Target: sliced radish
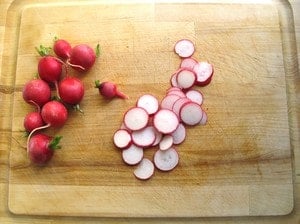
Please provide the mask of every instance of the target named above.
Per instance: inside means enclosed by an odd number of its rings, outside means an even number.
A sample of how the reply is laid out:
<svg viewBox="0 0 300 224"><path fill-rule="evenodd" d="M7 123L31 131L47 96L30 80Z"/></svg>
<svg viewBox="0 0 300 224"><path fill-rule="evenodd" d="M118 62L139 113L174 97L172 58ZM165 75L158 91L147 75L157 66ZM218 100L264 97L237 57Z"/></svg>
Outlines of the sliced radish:
<svg viewBox="0 0 300 224"><path fill-rule="evenodd" d="M178 87L173 87L173 86L169 88L168 88L166 92L167 94L172 91L180 91L182 90Z"/></svg>
<svg viewBox="0 0 300 224"><path fill-rule="evenodd" d="M177 95L168 95L166 96L162 99L162 100L160 105L162 109L167 109L171 110L173 106L173 105L176 101L177 100L181 97Z"/></svg>
<svg viewBox="0 0 300 224"><path fill-rule="evenodd" d="M142 180L146 180L150 178L154 173L154 164L149 159L145 158L143 158L134 171L134 173L135 177Z"/></svg>
<svg viewBox="0 0 300 224"><path fill-rule="evenodd" d="M155 129L153 126L149 126L145 128L140 130L134 131L133 131L131 135L133 143L137 145L138 146L142 147L146 147L150 146L154 143L155 139Z"/></svg>
<svg viewBox="0 0 300 224"><path fill-rule="evenodd" d="M178 87L182 88L183 89L188 89L192 87L195 83L196 79L196 73L191 70L184 69L177 73L176 79Z"/></svg>
<svg viewBox="0 0 300 224"><path fill-rule="evenodd" d="M185 126L181 123L180 123L175 131L172 133L171 134L173 138L173 144L180 144L185 140L186 136L186 130Z"/></svg>
<svg viewBox="0 0 300 224"><path fill-rule="evenodd" d="M180 111L183 105L189 102L191 102L191 100L186 97L182 98L181 98L177 100L174 104L172 108L172 110L180 119Z"/></svg>
<svg viewBox="0 0 300 224"><path fill-rule="evenodd" d="M207 114L204 110L203 113L200 123L199 121L200 126L201 125L205 125L207 122Z"/></svg>
<svg viewBox="0 0 300 224"><path fill-rule="evenodd" d="M126 112L124 116L124 123L127 128L133 131L142 129L142 128L146 127L147 124L149 119L149 116L146 110L142 108L138 107L133 107Z"/></svg>
<svg viewBox="0 0 300 224"><path fill-rule="evenodd" d="M176 54L177 53L180 57L184 58L187 58L193 55L195 48L193 42L187 39L183 39L181 40L180 40L176 43L174 49Z"/></svg>
<svg viewBox="0 0 300 224"><path fill-rule="evenodd" d="M123 149L129 147L132 141L130 133L126 130L124 129L121 129L117 130L114 134L113 139L113 143L114 141L115 146L121 149Z"/></svg>
<svg viewBox="0 0 300 224"><path fill-rule="evenodd" d="M135 146L137 145L132 144L126 149L122 150L122 158L125 163L129 165L135 165L139 163L143 158L144 152L142 147Z"/></svg>
<svg viewBox="0 0 300 224"><path fill-rule="evenodd" d="M170 148L173 144L173 139L172 135L169 134L164 136L163 137L160 142L159 145L159 149L162 150L166 150Z"/></svg>
<svg viewBox="0 0 300 224"><path fill-rule="evenodd" d="M173 90L171 91L170 91L166 94L169 95L176 95L180 97L186 97L185 93L181 90Z"/></svg>
<svg viewBox="0 0 300 224"><path fill-rule="evenodd" d="M195 72L196 76L196 84L200 86L204 86L210 83L213 73L213 68L212 64L211 64L207 62L199 62L194 66L193 71Z"/></svg>
<svg viewBox="0 0 300 224"><path fill-rule="evenodd" d="M152 145L153 146L157 146L160 142L163 136L163 134L156 129L154 127L155 136L155 140Z"/></svg>
<svg viewBox="0 0 300 224"><path fill-rule="evenodd" d="M180 110L180 118L183 123L187 125L195 125L199 123L201 121L203 113L201 106L199 104L192 102L188 102L190 103L185 103Z"/></svg>
<svg viewBox="0 0 300 224"><path fill-rule="evenodd" d="M157 98L150 94L145 94L139 98L137 102L137 106L142 108L146 110L147 111L149 115L156 113L159 107L159 103L157 99Z"/></svg>
<svg viewBox="0 0 300 224"><path fill-rule="evenodd" d="M175 168L177 165L179 161L179 157L177 152L174 148L170 148L166 150L157 150L154 155L154 163L157 168L162 171L169 171Z"/></svg>
<svg viewBox="0 0 300 224"><path fill-rule="evenodd" d="M203 101L203 96L201 92L197 90L190 90L185 93L186 97L190 99L191 101L196 103L200 105L202 105Z"/></svg>
<svg viewBox="0 0 300 224"><path fill-rule="evenodd" d="M168 134L171 133L176 130L177 126L178 126L179 122L177 115L172 111L167 109L160 109L154 116L154 121L153 119L154 125L154 127L160 132L164 134Z"/></svg>
<svg viewBox="0 0 300 224"><path fill-rule="evenodd" d="M177 78L177 72L173 74L172 75L170 81L172 87L178 87Z"/></svg>
<svg viewBox="0 0 300 224"><path fill-rule="evenodd" d="M185 58L183 59L182 60L180 66L180 68L184 68L192 70L194 66L198 63L197 60L196 60L193 58Z"/></svg>

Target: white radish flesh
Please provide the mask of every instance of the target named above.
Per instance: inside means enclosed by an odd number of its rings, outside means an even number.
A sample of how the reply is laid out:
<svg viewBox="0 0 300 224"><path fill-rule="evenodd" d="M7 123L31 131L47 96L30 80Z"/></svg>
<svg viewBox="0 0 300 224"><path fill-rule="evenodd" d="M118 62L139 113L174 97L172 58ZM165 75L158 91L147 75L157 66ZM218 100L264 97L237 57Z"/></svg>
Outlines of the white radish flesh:
<svg viewBox="0 0 300 224"><path fill-rule="evenodd" d="M126 149L122 150L122 158L125 163L129 165L135 165L139 163L143 158L144 152L143 153L143 148L137 146L133 144Z"/></svg>
<svg viewBox="0 0 300 224"><path fill-rule="evenodd" d="M203 86L209 84L211 80L211 78L213 74L213 67L210 63L206 62L199 62L194 66L193 71L195 72L196 76L196 84L200 86Z"/></svg>
<svg viewBox="0 0 300 224"><path fill-rule="evenodd" d="M113 139L113 143L114 141L115 146L121 149L123 149L129 147L132 141L130 133L126 130L124 129L121 129L117 130L114 134Z"/></svg>
<svg viewBox="0 0 300 224"><path fill-rule="evenodd" d="M198 63L195 59L191 58L186 58L182 59L180 66L180 68L184 68L192 70L197 63Z"/></svg>
<svg viewBox="0 0 300 224"><path fill-rule="evenodd" d="M138 107L133 107L126 112L124 116L124 123L127 128L133 131L142 129L142 128L146 127L147 124L149 119L149 116L146 110L142 108Z"/></svg>
<svg viewBox="0 0 300 224"><path fill-rule="evenodd" d="M140 130L134 131L133 131L131 135L133 143L137 145L138 146L142 147L146 147L150 146L154 143L155 139L155 128L151 126L149 126L145 128Z"/></svg>
<svg viewBox="0 0 300 224"><path fill-rule="evenodd" d="M179 40L175 45L174 51L181 57L183 58L187 58L193 55L195 48L193 42L187 39L181 39L183 40Z"/></svg>
<svg viewBox="0 0 300 224"><path fill-rule="evenodd" d="M154 157L154 163L157 168L162 171L169 171L175 168L177 165L179 161L179 157L177 152L174 148L170 148L166 150L159 150L155 152Z"/></svg>
<svg viewBox="0 0 300 224"><path fill-rule="evenodd" d="M147 158L143 158L141 162L138 165L134 171L134 173L135 177L142 180L146 180L150 178L154 173L154 164L148 159Z"/></svg>
<svg viewBox="0 0 300 224"><path fill-rule="evenodd" d="M149 115L156 113L159 107L159 103L157 99L157 98L150 94L145 94L139 98L137 102L137 106L142 108L146 110L147 111Z"/></svg>
<svg viewBox="0 0 300 224"><path fill-rule="evenodd" d="M162 99L162 100L160 105L162 109L167 109L172 110L172 108L174 104L180 97L180 96L171 94L166 96Z"/></svg>
<svg viewBox="0 0 300 224"><path fill-rule="evenodd" d="M196 75L193 71L185 69L184 69L177 73L176 79L178 87L179 87L183 89L188 89L192 87L195 83L196 79Z"/></svg>
<svg viewBox="0 0 300 224"><path fill-rule="evenodd" d="M165 135L161 140L159 144L159 149L162 150L166 150L170 148L173 144L173 139L172 135L168 134L170 135Z"/></svg>
<svg viewBox="0 0 300 224"><path fill-rule="evenodd" d="M203 113L201 106L199 104L192 102L188 102L190 103L185 103L180 110L180 118L183 123L187 125L191 125L192 126L197 124L201 121Z"/></svg>
<svg viewBox="0 0 300 224"><path fill-rule="evenodd" d="M180 111L183 105L189 102L191 102L191 100L186 97L182 98L181 98L177 100L174 104L172 108L172 110L180 119Z"/></svg>
<svg viewBox="0 0 300 224"><path fill-rule="evenodd" d="M160 132L164 134L168 134L171 133L176 130L177 127L179 123L177 115L172 111L167 109L162 109L158 111L154 116L153 123L154 121L154 127Z"/></svg>
<svg viewBox="0 0 300 224"><path fill-rule="evenodd" d="M180 123L175 131L171 134L173 138L173 144L180 144L185 140L186 136L186 130L185 126L181 123Z"/></svg>
<svg viewBox="0 0 300 224"><path fill-rule="evenodd" d="M185 93L186 97L190 99L191 101L196 103L200 105L202 105L203 101L203 96L201 92L197 90L190 90Z"/></svg>

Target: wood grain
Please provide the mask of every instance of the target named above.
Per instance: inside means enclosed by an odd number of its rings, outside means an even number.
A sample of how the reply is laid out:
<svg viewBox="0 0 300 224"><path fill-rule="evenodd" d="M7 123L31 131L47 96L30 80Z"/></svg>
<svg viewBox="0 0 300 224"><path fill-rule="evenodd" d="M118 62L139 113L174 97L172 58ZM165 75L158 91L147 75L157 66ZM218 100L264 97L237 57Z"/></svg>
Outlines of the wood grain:
<svg viewBox="0 0 300 224"><path fill-rule="evenodd" d="M273 199L270 204L275 204L283 198L288 202L274 208L280 215L290 212L292 199L291 160L289 141L290 133L287 112L287 99L284 73L282 60L284 60L280 47L282 43L275 6L267 13L276 17L276 21L270 21L266 18L259 20L260 27L255 26L246 19L253 14L244 7L239 5L234 9L242 14L235 29L225 28L220 30L221 16L205 30L205 20L184 26L183 35L190 35L204 51L203 55L197 54L204 59L208 59L218 65L217 69L218 73L213 84L203 90L207 97L205 106L211 114L209 128L198 130L191 129L188 135L191 140L182 147L182 166L167 176L159 173L147 185L151 188L157 183L170 189L174 186L184 186L196 188L197 195L207 199L206 190L214 193L216 188L225 197L220 199L235 204L239 200L228 200L229 195L225 189L239 189L232 192L246 192L254 197L247 200L243 197L239 197L242 207L234 211L225 206L231 203L225 203L224 214L231 215L235 212L245 214L247 205L251 208L247 215L263 215L272 214L268 203L259 203L263 200ZM91 155L81 154L79 149L71 153L69 149L62 151L45 172L46 176L40 180L36 178L43 176L38 170L28 165L24 159L24 154L17 153L19 145L13 140L11 157L10 188L19 194L10 194L12 201L22 201L26 204L18 205L17 209L42 204L48 188L52 186L63 194L67 186L73 187L85 192L86 186L100 187L99 192L103 185L112 185L108 182L104 183L100 182L106 179L107 170L103 169L98 174L93 169L108 165L99 161L91 161L98 152L92 151ZM127 39L128 49L109 49L110 52L130 53L131 47L135 46L149 52L142 58L144 52L137 52L139 67L124 66L128 58L122 57L113 58L118 63L116 71L122 73L126 67L128 74L111 76L121 83L129 81L130 86L120 86L127 91L137 88L130 101L118 106L110 104L110 111L116 111L111 115L117 121L111 127L116 128L120 120L117 115L134 102L140 91L139 86L146 81L149 85L143 86L143 90L153 92L159 96L163 95L165 78L179 62L169 49L159 52L166 44L150 42L149 46L142 45L147 38L141 33L128 33L124 34L137 36L140 41L131 46ZM12 126L14 139L20 139L20 125L23 111L30 110L28 106L22 104L19 94L23 81L27 79L26 74L30 76L32 66L26 66L26 58L32 63L34 56L25 34L25 41L19 45L18 53L16 78L21 72L26 75L16 79L16 89L13 108L15 121ZM173 21L172 15L169 17L162 13L170 6L162 5L155 8L156 23L139 21L134 25L135 30L146 24L146 30L151 31L151 40L172 33L182 21ZM112 160L121 171L115 169L112 176L119 175L128 188L140 186L140 183L132 179L129 167L121 167L121 161ZM153 59L153 55L168 59L168 65L160 62L161 72L153 77L148 77L154 68L147 67L147 63L154 64L158 61ZM88 118L82 118L75 115L68 125L79 130L81 126L76 124L78 118L82 124L89 124ZM26 190L29 194L38 192L44 197L36 199L38 203L28 203L26 199ZM108 55L102 57L105 62L99 71L113 72L109 69L111 61L105 59ZM82 215L82 208L74 206L77 211L66 211L65 215ZM131 84L131 77L139 77L139 70L148 75ZM203 136L203 141L207 148L199 150L198 135ZM96 143L103 142L101 146L111 148L111 142L104 143L106 139L97 139ZM202 212L204 216L214 216L213 207ZM48 211L51 215L63 215L63 211ZM76 135L76 144L70 146L82 144L82 138ZM88 102L85 107L91 109L91 113L98 113ZM88 101L92 103L92 88L90 85ZM267 6L252 6L264 12ZM103 161L112 156L109 151L104 156ZM200 10L196 7L188 7L189 11ZM114 181L113 185L117 190L120 183ZM50 197L53 204L61 200ZM37 186L32 191L26 184ZM97 216L97 212L90 214L85 210L86 215ZM36 214L43 214L43 210L36 209ZM244 28L241 32L236 32L240 25ZM227 22L223 20L223 25L230 24L232 19ZM94 77L88 77L86 81L92 81ZM192 175L190 165L195 166ZM276 185L270 191L269 184ZM132 62L136 62L134 57L128 59ZM68 136L66 129L60 131ZM153 89L152 84L162 84L157 86ZM265 41L271 37L274 42ZM174 40L166 40L168 45ZM209 6L210 10L214 12L214 7ZM86 203L93 202L91 197ZM212 204L217 208L220 203ZM203 38L196 38L203 33ZM28 19L29 25L34 21ZM245 50L249 54L245 58ZM235 107L236 111L228 110ZM237 44L233 46L232 39ZM95 136L90 136L90 142ZM70 194L77 192L71 190ZM32 43L41 39L37 38ZM105 134L110 134L108 129ZM224 49L228 49L224 55ZM162 36L161 30L165 31ZM256 47L252 44L253 39ZM184 182L183 177L188 179ZM221 38L223 42L218 43ZM172 215L169 210L167 214Z"/></svg>

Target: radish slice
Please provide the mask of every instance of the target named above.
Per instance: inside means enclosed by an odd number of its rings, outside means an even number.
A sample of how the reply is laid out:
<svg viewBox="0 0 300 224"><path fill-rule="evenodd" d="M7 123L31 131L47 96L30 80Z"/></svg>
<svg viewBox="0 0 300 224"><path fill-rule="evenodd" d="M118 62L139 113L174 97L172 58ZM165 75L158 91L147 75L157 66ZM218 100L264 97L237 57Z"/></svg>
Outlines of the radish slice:
<svg viewBox="0 0 300 224"><path fill-rule="evenodd" d="M114 134L113 139L113 143L114 141L115 146L121 149L123 149L129 147L132 141L130 133L126 130L124 129L121 129L117 130Z"/></svg>
<svg viewBox="0 0 300 224"><path fill-rule="evenodd" d="M161 140L159 144L159 149L162 150L166 150L170 148L173 144L173 139L172 135L165 135Z"/></svg>
<svg viewBox="0 0 300 224"><path fill-rule="evenodd" d="M177 126L178 126L179 122L177 115L172 111L167 109L160 109L154 116L154 121L153 119L154 125L154 127L160 132L164 134L168 134L171 133L176 130Z"/></svg>
<svg viewBox="0 0 300 224"><path fill-rule="evenodd" d="M171 91L170 91L166 94L169 95L176 95L182 98L182 97L186 97L185 93L183 91L179 90L173 90Z"/></svg>
<svg viewBox="0 0 300 224"><path fill-rule="evenodd" d="M177 72L175 73L171 76L170 82L172 87L178 87L177 78L176 79L177 75Z"/></svg>
<svg viewBox="0 0 300 224"><path fill-rule="evenodd" d="M147 127L141 130L133 131L131 135L133 143L141 147L145 147L149 146L153 144L155 140L155 131L154 127L150 126Z"/></svg>
<svg viewBox="0 0 300 224"><path fill-rule="evenodd" d="M122 150L122 158L125 163L129 165L135 165L139 163L143 158L144 152L142 147L135 146L137 145L132 144L129 148Z"/></svg>
<svg viewBox="0 0 300 224"><path fill-rule="evenodd" d="M142 128L146 127L147 124L149 119L149 116L146 110L142 108L138 107L133 107L126 112L124 116L124 123L127 128L133 131L142 129Z"/></svg>
<svg viewBox="0 0 300 224"><path fill-rule="evenodd" d="M203 101L203 96L201 92L197 90L190 90L186 92L186 97L190 99L191 101L196 103L200 105L202 105Z"/></svg>
<svg viewBox="0 0 300 224"><path fill-rule="evenodd" d="M177 100L174 104L172 108L172 110L180 119L180 111L183 105L189 102L191 102L191 100L186 97L182 98L181 98Z"/></svg>
<svg viewBox="0 0 300 224"><path fill-rule="evenodd" d="M175 131L171 134L173 138L173 144L180 144L185 140L186 136L186 130L185 126L181 123L180 123Z"/></svg>
<svg viewBox="0 0 300 224"><path fill-rule="evenodd" d="M157 146L160 142L163 136L163 134L156 129L154 127L155 136L155 140L152 145L153 146Z"/></svg>
<svg viewBox="0 0 300 224"><path fill-rule="evenodd" d="M187 125L194 125L198 124L201 120L203 115L203 112L201 107L199 104L192 102L190 102L183 105L180 111L180 117L182 122Z"/></svg>
<svg viewBox="0 0 300 224"><path fill-rule="evenodd" d="M164 97L161 102L161 108L163 109L167 109L172 110L173 104L181 97L177 95L168 95Z"/></svg>
<svg viewBox="0 0 300 224"><path fill-rule="evenodd" d="M195 59L191 58L185 58L181 61L180 68L185 68L191 70L192 70L197 63L198 63Z"/></svg>
<svg viewBox="0 0 300 224"><path fill-rule="evenodd" d="M172 91L180 91L182 90L178 87L173 87L173 86L169 88L168 88L166 92L167 94Z"/></svg>
<svg viewBox="0 0 300 224"><path fill-rule="evenodd" d="M149 115L156 113L159 107L159 104L157 98L150 94L145 94L139 98L137 102L137 106L142 108L146 110L147 111Z"/></svg>
<svg viewBox="0 0 300 224"><path fill-rule="evenodd" d="M150 178L154 173L154 165L149 159L145 158L144 158L138 165L134 172L135 177L142 180L146 180Z"/></svg>
<svg viewBox="0 0 300 224"><path fill-rule="evenodd" d="M206 62L199 62L194 66L193 71L195 72L196 76L196 84L200 86L203 86L209 84L211 80L211 78L213 74L213 67L210 63Z"/></svg>
<svg viewBox="0 0 300 224"><path fill-rule="evenodd" d="M187 58L193 55L195 48L193 42L187 39L183 39L181 40L180 40L176 43L174 49L176 54L177 53L180 57L184 58Z"/></svg>
<svg viewBox="0 0 300 224"><path fill-rule="evenodd" d="M192 87L195 83L196 79L196 75L193 71L185 69L184 69L177 73L176 79L178 86L179 87L183 89L187 89Z"/></svg>
<svg viewBox="0 0 300 224"><path fill-rule="evenodd" d="M170 148L166 150L159 150L155 152L154 157L154 163L157 168L162 171L169 171L175 168L177 165L179 161L179 157L177 152L174 148Z"/></svg>
<svg viewBox="0 0 300 224"><path fill-rule="evenodd" d="M200 123L199 121L200 126L201 125L205 125L207 122L207 114L204 110L203 113Z"/></svg>

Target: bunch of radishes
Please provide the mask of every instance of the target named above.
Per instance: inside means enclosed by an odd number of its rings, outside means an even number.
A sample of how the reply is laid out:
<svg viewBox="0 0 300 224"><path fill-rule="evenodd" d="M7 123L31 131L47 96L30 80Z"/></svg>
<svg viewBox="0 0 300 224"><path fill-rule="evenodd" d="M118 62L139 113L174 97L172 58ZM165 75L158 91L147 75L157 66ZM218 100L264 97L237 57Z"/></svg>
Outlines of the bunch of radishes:
<svg viewBox="0 0 300 224"><path fill-rule="evenodd" d="M179 156L177 151L174 146L182 143L186 137L186 130L185 126L205 125L207 121L207 115L201 106L203 102L203 96L200 91L191 88L195 86L203 86L208 85L211 81L213 73L213 66L207 62L199 62L192 57L195 50L194 44L190 40L184 39L179 41L175 45L175 52L182 58L180 68L171 76L170 80L171 86L166 92L166 94L160 102L156 97L150 94L146 94L139 97L135 106L127 110L124 116L122 126L113 134L113 141L116 147L122 149L122 158L125 163L129 165L138 165L134 171L134 175L139 179L145 180L150 178L154 173L155 167L162 171L169 171L175 168L179 162ZM154 152L153 160L144 157L144 149L157 146L159 148Z"/></svg>
<svg viewBox="0 0 300 224"><path fill-rule="evenodd" d="M68 116L68 109L72 107L82 111L79 106L84 96L84 84L80 79L70 74L70 67L82 73L87 72L94 64L99 52L99 44L95 50L86 44L80 44L73 47L66 40L60 39L55 39L53 47L54 54L52 54L51 49L41 46L37 49L41 57L38 63L38 74L39 78L33 79L27 82L23 88L23 98L26 102L35 106L36 110L27 114L24 119L24 128L28 134L27 147L28 156L33 163L42 165L48 162L52 157L55 149L60 148L59 143L61 136L53 137L37 132L43 129L50 127L60 128L66 123ZM52 88L55 88L56 96L52 97Z"/></svg>

